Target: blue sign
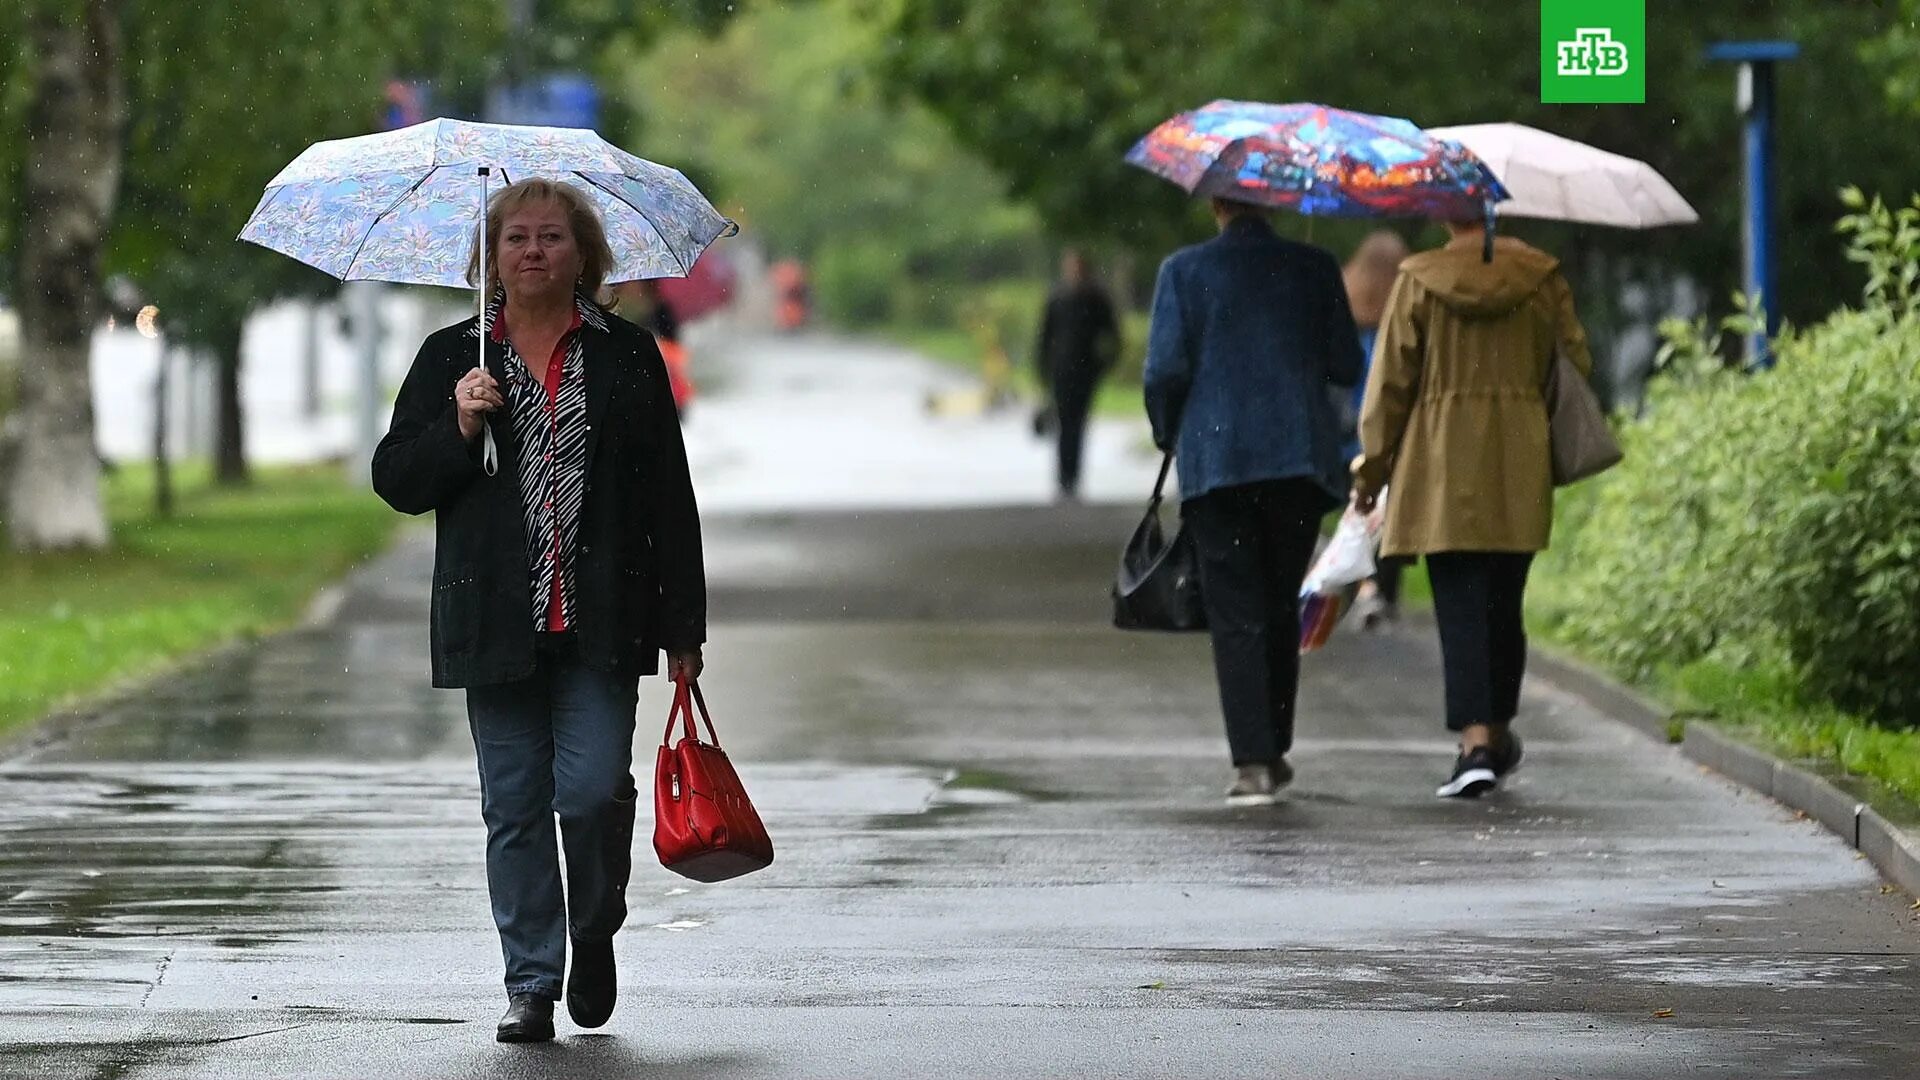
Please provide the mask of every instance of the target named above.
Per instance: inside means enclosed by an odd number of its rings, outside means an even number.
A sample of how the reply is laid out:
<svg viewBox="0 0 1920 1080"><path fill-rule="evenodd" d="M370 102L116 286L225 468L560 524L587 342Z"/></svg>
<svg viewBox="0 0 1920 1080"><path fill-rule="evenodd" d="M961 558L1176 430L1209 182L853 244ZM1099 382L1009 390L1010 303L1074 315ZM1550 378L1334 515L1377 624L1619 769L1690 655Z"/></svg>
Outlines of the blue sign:
<svg viewBox="0 0 1920 1080"><path fill-rule="evenodd" d="M517 87L497 87L488 94L486 120L496 123L593 129L597 127L599 96L597 88L590 76L579 73L554 73Z"/></svg>

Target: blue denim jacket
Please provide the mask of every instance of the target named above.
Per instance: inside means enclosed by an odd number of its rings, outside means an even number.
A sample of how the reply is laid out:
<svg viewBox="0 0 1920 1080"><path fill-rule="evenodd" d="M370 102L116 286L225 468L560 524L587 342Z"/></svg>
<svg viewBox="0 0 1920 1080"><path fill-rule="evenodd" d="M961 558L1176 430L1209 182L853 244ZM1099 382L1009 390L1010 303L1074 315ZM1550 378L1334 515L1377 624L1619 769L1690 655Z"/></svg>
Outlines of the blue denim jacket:
<svg viewBox="0 0 1920 1080"><path fill-rule="evenodd" d="M1338 265L1325 249L1282 239L1263 220L1236 218L1215 239L1174 252L1161 266L1154 296L1145 375L1145 400L1157 446L1175 449L1182 500L1218 489L1273 479L1312 478L1336 500L1346 499L1349 464L1341 458L1341 434L1332 386L1351 387L1360 382L1364 360Z"/></svg>

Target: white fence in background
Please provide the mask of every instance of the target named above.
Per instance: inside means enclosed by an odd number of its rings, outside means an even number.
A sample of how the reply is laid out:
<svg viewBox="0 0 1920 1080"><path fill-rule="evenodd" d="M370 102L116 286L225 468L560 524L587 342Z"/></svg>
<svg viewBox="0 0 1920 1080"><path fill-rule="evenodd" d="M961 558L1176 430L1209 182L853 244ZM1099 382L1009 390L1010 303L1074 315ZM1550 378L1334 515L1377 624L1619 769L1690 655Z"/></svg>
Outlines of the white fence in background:
<svg viewBox="0 0 1920 1080"><path fill-rule="evenodd" d="M343 460L356 454L364 382L361 340L343 324L343 303L281 302L250 318L243 336L241 390L248 459L259 465ZM112 461L148 460L152 457L156 383L163 354L170 364L167 408L170 457L204 457L212 452L215 434L215 374L211 361L122 327L97 331L92 345L91 368L97 444L103 456ZM467 310L452 292L380 288L376 304L386 331L377 352L379 383L376 395L378 426L384 431L394 392L426 333L463 318Z"/></svg>

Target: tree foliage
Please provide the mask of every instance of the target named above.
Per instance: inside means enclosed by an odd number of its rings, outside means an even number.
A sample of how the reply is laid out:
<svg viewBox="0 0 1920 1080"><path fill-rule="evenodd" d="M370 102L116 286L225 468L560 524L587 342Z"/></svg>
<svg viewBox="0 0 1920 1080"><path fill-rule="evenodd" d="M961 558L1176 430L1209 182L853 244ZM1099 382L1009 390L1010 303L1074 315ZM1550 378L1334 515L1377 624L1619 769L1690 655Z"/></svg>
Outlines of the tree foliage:
<svg viewBox="0 0 1920 1080"><path fill-rule="evenodd" d="M193 344L218 345L250 308L313 280L283 259L234 240L269 180L311 142L375 131L381 121L388 80L424 72L477 82L487 50L498 38L492 8L485 5L417 5L398 0L340 0L320 6L255 0L198 5L144 0L128 15L130 123L126 141L127 177L119 224L112 237L111 262L159 300L170 333Z"/></svg>
<svg viewBox="0 0 1920 1080"><path fill-rule="evenodd" d="M1863 60L1882 77L1886 94L1893 107L1911 117L1920 115L1920 0L1901 0L1884 34L1867 42L1862 50Z"/></svg>
<svg viewBox="0 0 1920 1080"><path fill-rule="evenodd" d="M835 315L856 320L941 316L919 309L959 282L1038 270L1039 227L1037 217L1008 198L1001 182L922 108L909 102L890 102L875 83L870 65L880 46L878 27L843 0L760 6L710 40L688 31L672 34L620 64L624 77L614 85L644 120L635 150L685 168L776 256L797 256L812 262L822 300Z"/></svg>
<svg viewBox="0 0 1920 1080"><path fill-rule="evenodd" d="M1682 265L1721 294L1738 278L1740 150L1731 67L1701 60L1707 43L1730 38L1785 37L1801 41L1804 57L1783 67L1780 78L1779 230L1787 238L1823 234L1839 209L1831 193L1840 175L1868 187L1896 187L1920 165L1920 146L1890 135L1899 128L1881 84L1858 60L1862 43L1884 32L1895 0L1840 4L1703 0L1683 6L1649 5L1648 103L1643 106L1546 105L1539 102L1539 52L1534 9L1498 0L1413 5L1394 0L1220 0L1199 6L1155 0L1085 0L1047 5L1015 0L863 0L891 30L880 66L897 89L927 103L1063 235L1124 237L1155 255L1194 232L1179 191L1120 162L1130 144L1166 116L1220 97L1324 103L1404 117L1429 125L1507 120L1527 123L1649 161L1692 201L1703 218L1698 228L1646 234L1526 227L1559 247L1632 253ZM1845 299L1839 256L1821 244L1780 244L1781 279L1794 285L1781 299L1789 316L1808 320Z"/></svg>

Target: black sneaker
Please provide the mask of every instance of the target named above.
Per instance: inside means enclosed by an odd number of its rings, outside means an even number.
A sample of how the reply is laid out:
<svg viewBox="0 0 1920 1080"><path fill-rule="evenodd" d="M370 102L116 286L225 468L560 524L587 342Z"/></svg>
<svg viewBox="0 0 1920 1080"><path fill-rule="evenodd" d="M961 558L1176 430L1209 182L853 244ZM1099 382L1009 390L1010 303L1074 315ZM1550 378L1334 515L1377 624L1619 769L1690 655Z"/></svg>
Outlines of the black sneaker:
<svg viewBox="0 0 1920 1080"><path fill-rule="evenodd" d="M1497 777L1504 778L1518 768L1523 756L1523 743L1518 735L1508 731L1492 748L1494 763L1493 767Z"/></svg>
<svg viewBox="0 0 1920 1080"><path fill-rule="evenodd" d="M1450 781L1436 790L1437 796L1445 798L1476 798L1496 787L1499 779L1494 755L1488 747L1476 747L1459 755Z"/></svg>

